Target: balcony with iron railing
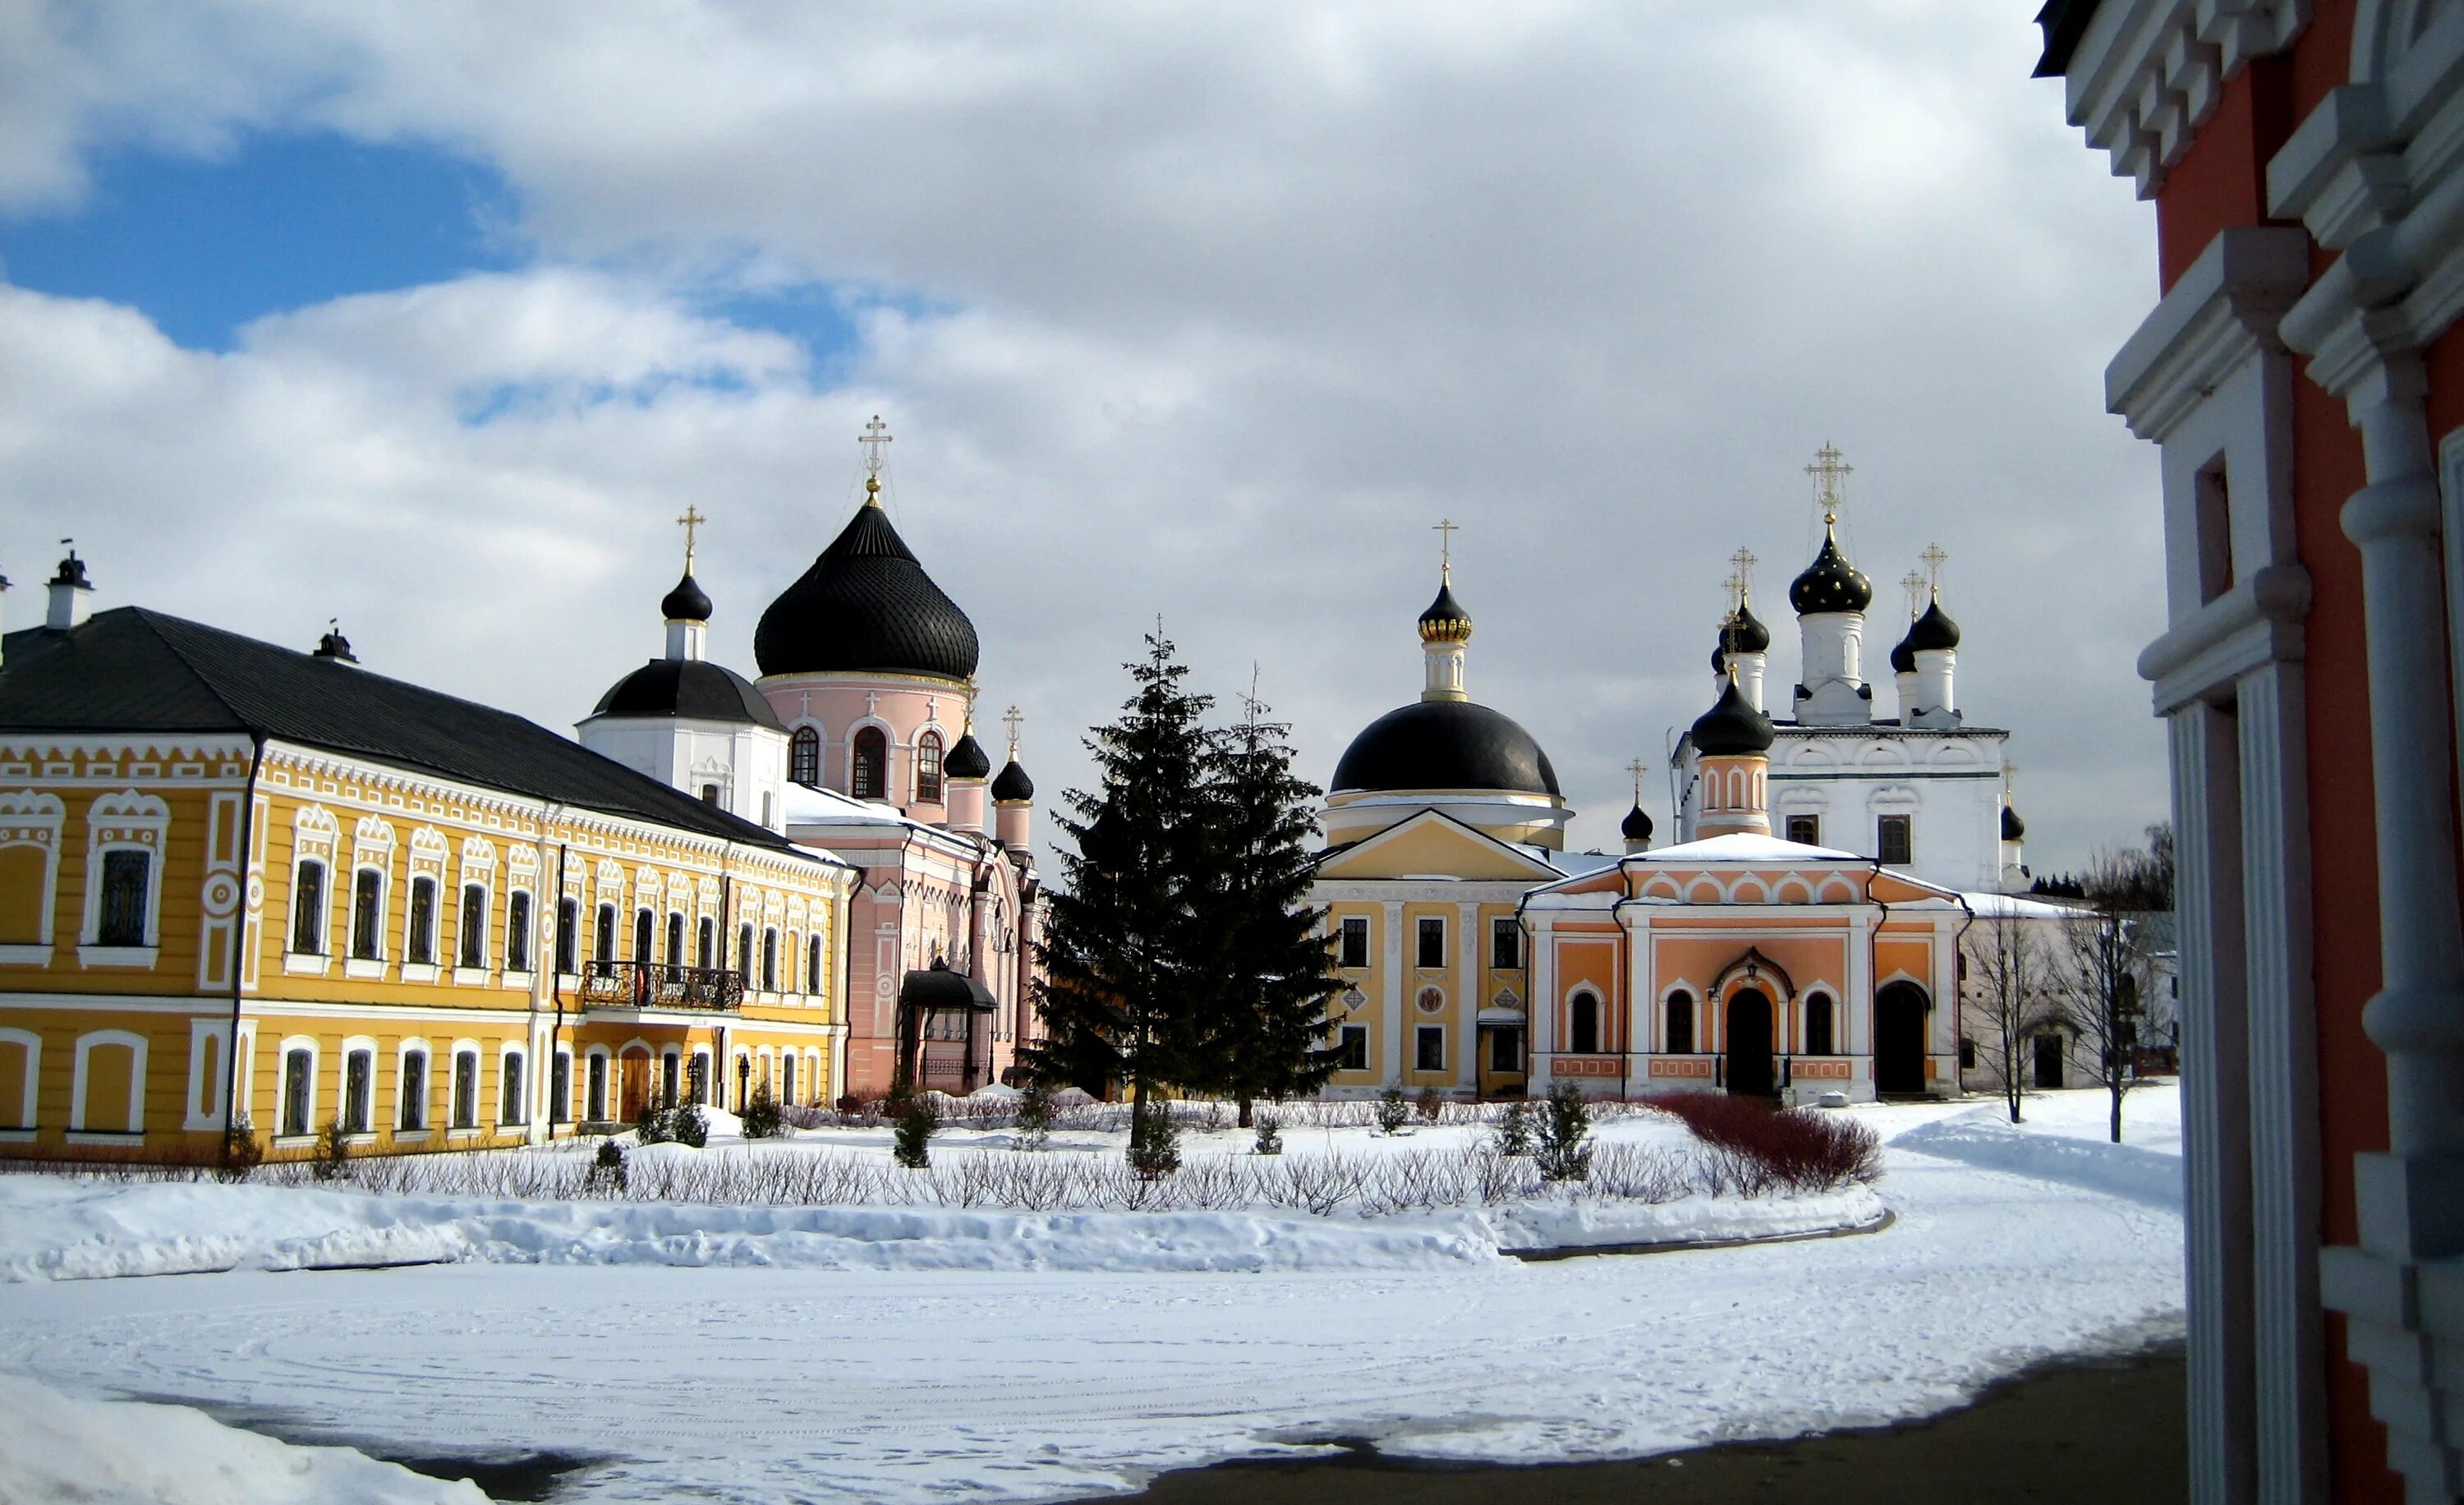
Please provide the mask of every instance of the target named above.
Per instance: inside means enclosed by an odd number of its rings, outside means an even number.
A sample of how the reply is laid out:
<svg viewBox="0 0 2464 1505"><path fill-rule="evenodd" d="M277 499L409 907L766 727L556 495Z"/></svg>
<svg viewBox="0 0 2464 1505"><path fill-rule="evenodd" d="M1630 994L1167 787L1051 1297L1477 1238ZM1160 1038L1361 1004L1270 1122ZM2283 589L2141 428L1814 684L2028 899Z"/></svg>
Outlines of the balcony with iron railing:
<svg viewBox="0 0 2464 1505"><path fill-rule="evenodd" d="M693 967L629 961L600 960L586 963L578 996L583 1008L650 1009L695 1012L733 1012L740 1009L746 990L742 974L735 969Z"/></svg>

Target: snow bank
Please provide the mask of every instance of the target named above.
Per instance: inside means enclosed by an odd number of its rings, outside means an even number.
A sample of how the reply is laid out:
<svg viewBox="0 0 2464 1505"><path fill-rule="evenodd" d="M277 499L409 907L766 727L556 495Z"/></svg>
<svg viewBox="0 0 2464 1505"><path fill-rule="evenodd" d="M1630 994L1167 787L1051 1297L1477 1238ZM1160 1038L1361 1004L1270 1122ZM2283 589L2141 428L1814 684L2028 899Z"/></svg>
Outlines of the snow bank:
<svg viewBox="0 0 2464 1505"><path fill-rule="evenodd" d="M94 1278L245 1270L284 1271L444 1263L794 1267L798 1269L1133 1272L1397 1271L1455 1268L1497 1260L1503 1251L1789 1236L1869 1225L1881 1216L1881 1203L1868 1187L1814 1197L1744 1200L1695 1196L1661 1205L1574 1198L1365 1218L1243 1210L1032 1212L932 1208L725 1206L608 1202L536 1203L370 1195L355 1191L196 1184L112 1184L24 1175L0 1179L0 1282Z"/></svg>
<svg viewBox="0 0 2464 1505"><path fill-rule="evenodd" d="M446 1483L341 1447L298 1447L225 1427L188 1406L73 1399L30 1380L0 1374L0 1412L10 1419L0 1429L0 1500L31 1502L71 1500L105 1505L486 1505L487 1496L469 1481Z"/></svg>
<svg viewBox="0 0 2464 1505"><path fill-rule="evenodd" d="M1486 1209L1500 1250L1524 1251L1642 1245L1661 1247L1801 1236L1870 1228L1884 1218L1886 1206L1871 1186L1859 1185L1837 1191L1798 1196L1748 1199L1692 1196L1660 1205L1595 1199L1503 1205Z"/></svg>
<svg viewBox="0 0 2464 1505"><path fill-rule="evenodd" d="M1909 1129L1888 1141L1893 1149L1910 1150L1991 1170L2006 1171L2079 1186L2177 1210L2183 1203L2183 1162L2179 1157L2147 1148L2035 1132L2010 1123L2001 1108L1990 1108Z"/></svg>
<svg viewBox="0 0 2464 1505"><path fill-rule="evenodd" d="M355 1192L204 1184L112 1184L27 1176L0 1179L0 1281L93 1278L247 1269L277 1271L450 1262L574 1265L767 1266L828 1270L1111 1271L1116 1272L1439 1269L1498 1258L1495 1239L1477 1212L1445 1212L1361 1221L1233 1211L1039 1213L894 1208L737 1206L591 1202L536 1204L368 1195Z"/></svg>

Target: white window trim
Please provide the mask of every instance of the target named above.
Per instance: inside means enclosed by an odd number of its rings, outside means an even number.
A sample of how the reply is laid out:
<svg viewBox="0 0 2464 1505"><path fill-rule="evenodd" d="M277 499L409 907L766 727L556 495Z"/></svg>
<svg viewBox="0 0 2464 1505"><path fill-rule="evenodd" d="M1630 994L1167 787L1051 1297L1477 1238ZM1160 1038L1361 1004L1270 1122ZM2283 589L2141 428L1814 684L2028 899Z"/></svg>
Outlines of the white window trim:
<svg viewBox="0 0 2464 1505"><path fill-rule="evenodd" d="M191 1018L187 1074L183 1105L184 1132L222 1132L232 1064L231 1058L231 1021L226 1018ZM213 1073L207 1073L206 1044L215 1042ZM205 1099L205 1108L198 1107L201 1097ZM0 1031L0 1038L6 1038L8 1031Z"/></svg>
<svg viewBox="0 0 2464 1505"><path fill-rule="evenodd" d="M361 859L355 860L351 873L351 888L345 908L346 919L343 952L346 976L382 975L385 963L389 959L387 944L387 924L392 889L391 875L385 864ZM362 873L375 873L378 880L377 901L375 909L376 935L373 958L363 959L357 955L357 885ZM359 968L374 965L374 974L363 972Z"/></svg>
<svg viewBox="0 0 2464 1505"><path fill-rule="evenodd" d="M170 817L167 805L160 798L132 788L98 796L88 807L89 848L86 861L85 904L79 938L80 964L87 966L152 966L160 954L160 912ZM104 855L112 851L135 851L148 857L143 942L137 945L99 945Z"/></svg>
<svg viewBox="0 0 2464 1505"><path fill-rule="evenodd" d="M531 1119L533 1085L528 1069L528 1052L521 1044L509 1042L500 1047L497 1052L499 1066L495 1096L495 1114L489 1126L501 1130L526 1128ZM517 1114L516 1118L507 1118L507 1084L513 1078L508 1062L522 1060L520 1090L517 1100L512 1104Z"/></svg>
<svg viewBox="0 0 2464 1505"><path fill-rule="evenodd" d="M93 1029L77 1037L77 1068L69 1078L69 1144L83 1145L94 1143L125 1143L125 1138L145 1132L145 1038L130 1029ZM131 1049L133 1080L128 1095L128 1128L106 1128L86 1122L86 1062L100 1045L125 1045Z"/></svg>
<svg viewBox="0 0 2464 1505"><path fill-rule="evenodd" d="M38 1126L36 1094L40 1079L41 1036L36 1032L20 1029L0 1027L0 1044L15 1044L25 1047L26 1056L20 1100L26 1117L24 1122L0 1128L0 1142L23 1142L33 1138Z"/></svg>
<svg viewBox="0 0 2464 1505"><path fill-rule="evenodd" d="M429 1110L433 1098L435 1082L433 1051L424 1037L407 1037L397 1044L395 1079L396 1095L389 1132L399 1139L432 1137L437 1127ZM408 1097L407 1091L407 1060L414 1055L424 1057L423 1089L420 1098L421 1122L415 1127L404 1127L402 1108Z"/></svg>
<svg viewBox="0 0 2464 1505"><path fill-rule="evenodd" d="M506 965L504 973L508 985L514 985L513 979L519 977L521 986L526 987L537 969L540 926L539 922L538 896L535 889L510 879L506 893L504 959ZM524 896L529 901L530 914L525 925L529 965L517 973L511 966L514 956L513 898L517 895Z"/></svg>
<svg viewBox="0 0 2464 1505"><path fill-rule="evenodd" d="M44 869L36 941L0 944L0 964L48 964L55 943L55 909L65 807L55 795L31 789L0 792L0 848L30 846L44 853Z"/></svg>
<svg viewBox="0 0 2464 1505"><path fill-rule="evenodd" d="M467 868L455 891L456 924L452 964L456 983L484 983L494 968L494 953L490 933L494 925L495 894L492 874L475 874ZM475 968L466 963L467 891L473 887L482 890L479 963Z"/></svg>
<svg viewBox="0 0 2464 1505"><path fill-rule="evenodd" d="M559 1123L569 1124L581 1121L573 1104L583 1085L575 1073L580 1060L570 1045L559 1045L553 1051L551 1069L545 1084L545 1103L548 1110L547 1121L551 1126ZM558 1103L554 1084L554 1063L561 1063L564 1069L565 1088L561 1103Z"/></svg>
<svg viewBox="0 0 2464 1505"><path fill-rule="evenodd" d="M619 1084L613 1052L605 1045L592 1045L583 1052L583 1076L577 1085L582 1103L582 1117L576 1121L590 1122L610 1121L619 1106ZM594 1060L608 1062L602 1073L603 1095L594 1117L589 1089L589 1063Z"/></svg>
<svg viewBox="0 0 2464 1505"><path fill-rule="evenodd" d="M369 1036L349 1036L342 1041L338 1058L337 1093L335 1110L338 1115L348 1106L347 1081L350 1056L357 1051L368 1055L368 1120L366 1128L345 1130L354 1141L374 1138L383 1117L378 1110L378 1067L380 1053L377 1042Z"/></svg>
<svg viewBox="0 0 2464 1505"><path fill-rule="evenodd" d="M319 1043L314 1036L293 1035L284 1038L277 1044L275 1114L271 1129L275 1144L285 1145L312 1142L320 1128L317 1113L321 1058ZM311 1057L306 1075L305 1131L297 1134L287 1133L282 1127L286 1118L288 1078L287 1060L293 1050L306 1050Z"/></svg>
<svg viewBox="0 0 2464 1505"><path fill-rule="evenodd" d="M436 975L441 962L441 910L444 882L441 865L433 868L425 866L414 849L413 865L403 888L405 904L402 974L407 981L416 972L423 972L430 981ZM432 895L429 916L429 953L430 960L426 963L411 963L416 888L423 878L429 883Z"/></svg>
<svg viewBox="0 0 2464 1505"><path fill-rule="evenodd" d="M405 983L434 984L442 974L441 968L433 964L411 963L406 963L399 968L399 981Z"/></svg>
<svg viewBox="0 0 2464 1505"><path fill-rule="evenodd" d="M441 1125L451 1138L472 1138L486 1132L484 1065L487 1053L476 1039L456 1039L449 1049L445 1110ZM467 1053L474 1058L472 1102L473 1122L468 1126L456 1124L455 1116L459 1096L455 1083L460 1058Z"/></svg>

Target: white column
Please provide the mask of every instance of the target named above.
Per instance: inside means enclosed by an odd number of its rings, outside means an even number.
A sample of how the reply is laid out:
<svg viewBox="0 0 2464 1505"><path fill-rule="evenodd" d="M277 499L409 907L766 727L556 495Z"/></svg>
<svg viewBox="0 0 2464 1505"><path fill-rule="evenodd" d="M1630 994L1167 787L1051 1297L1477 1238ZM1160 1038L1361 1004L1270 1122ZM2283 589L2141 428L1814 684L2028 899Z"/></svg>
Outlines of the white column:
<svg viewBox="0 0 2464 1505"><path fill-rule="evenodd" d="M1544 912L1532 917L1531 954L1528 960L1529 965L1530 996L1527 1003L1529 1029L1528 1092L1535 1096L1546 1093L1554 1080L1548 1053L1555 1051L1554 1005L1557 987L1557 972L1553 940L1553 917Z"/></svg>
<svg viewBox="0 0 2464 1505"><path fill-rule="evenodd" d="M1876 914L1861 904L1852 912L1847 930L1846 962L1842 985L1841 1049L1854 1059L1851 1069L1872 1084L1871 1041L1874 983L1871 964Z"/></svg>
<svg viewBox="0 0 2464 1505"><path fill-rule="evenodd" d="M2317 1047L2311 966L2311 897L2303 668L2299 661L2277 661L2251 673L2237 686L2249 1044L2253 1337L2258 1498L2270 1505L2299 1505L2326 1498L2324 1360L2318 1274L2320 1206Z"/></svg>
<svg viewBox="0 0 2464 1505"><path fill-rule="evenodd" d="M1625 1090L1629 1095L1649 1085L1647 1063L1636 1059L1652 1052L1658 1044L1654 1002L1655 991L1651 951L1651 907L1643 905L1627 906L1621 917L1627 961L1627 1053ZM1642 1073L1639 1082L1634 1074L1639 1069Z"/></svg>
<svg viewBox="0 0 2464 1505"><path fill-rule="evenodd" d="M1402 901L1387 901L1382 905L1385 935L1379 1060L1382 1088L1401 1085L1402 1038L1404 1031L1404 918Z"/></svg>
<svg viewBox="0 0 2464 1505"><path fill-rule="evenodd" d="M2240 1505L2254 1496L2253 1352L2251 1314L2251 1200L2245 968L2236 737L2232 712L2194 700L2168 718L2176 835L2183 1129L2186 1144L2186 1300L2189 1321L2189 1500L2195 1505Z"/></svg>

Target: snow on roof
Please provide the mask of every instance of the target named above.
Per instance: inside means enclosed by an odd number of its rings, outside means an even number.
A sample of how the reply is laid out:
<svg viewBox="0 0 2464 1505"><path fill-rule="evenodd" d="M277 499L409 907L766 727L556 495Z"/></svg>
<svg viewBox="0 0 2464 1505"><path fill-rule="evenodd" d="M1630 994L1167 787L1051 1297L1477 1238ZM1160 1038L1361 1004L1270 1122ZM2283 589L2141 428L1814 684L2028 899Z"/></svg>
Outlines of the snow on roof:
<svg viewBox="0 0 2464 1505"><path fill-rule="evenodd" d="M1864 863L1867 859L1847 852L1796 843L1766 835L1738 833L1696 840L1640 853L1629 860L1653 863L1673 862L1682 864L1709 862L1796 863L1811 861L1843 861Z"/></svg>
<svg viewBox="0 0 2464 1505"><path fill-rule="evenodd" d="M936 829L909 818L893 806L856 799L833 790L791 783L787 784L784 801L787 825L861 823L898 825L923 830Z"/></svg>
<svg viewBox="0 0 2464 1505"><path fill-rule="evenodd" d="M2079 913L2076 907L2057 904L2020 896L1972 892L1960 894L1960 897L1973 913L1982 918L2061 918Z"/></svg>

